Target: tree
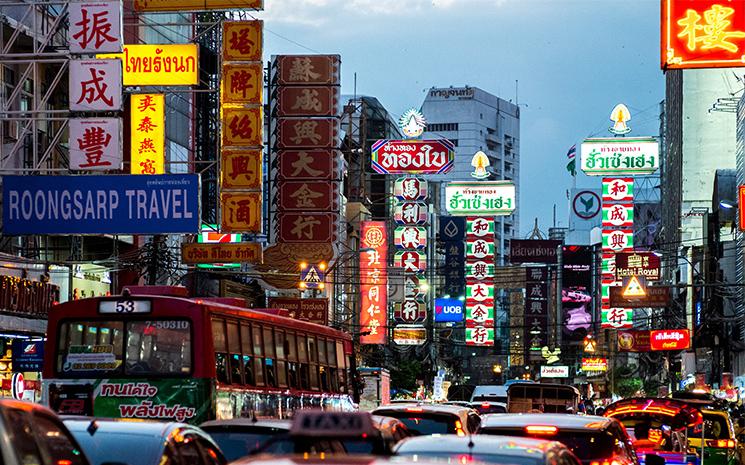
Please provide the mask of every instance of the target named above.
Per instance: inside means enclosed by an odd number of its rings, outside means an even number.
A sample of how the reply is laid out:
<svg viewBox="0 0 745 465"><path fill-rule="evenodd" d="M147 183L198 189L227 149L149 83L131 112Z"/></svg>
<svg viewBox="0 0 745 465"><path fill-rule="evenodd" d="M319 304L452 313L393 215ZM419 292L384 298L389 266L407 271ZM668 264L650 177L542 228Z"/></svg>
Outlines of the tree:
<svg viewBox="0 0 745 465"><path fill-rule="evenodd" d="M401 360L391 368L390 374L391 388L398 390L403 389L411 391L415 391L418 387L417 383L417 379L421 379L422 375L422 365L420 361L416 360Z"/></svg>
<svg viewBox="0 0 745 465"><path fill-rule="evenodd" d="M612 386L614 386L614 394L624 398L633 396L644 387L641 380L638 376L638 367L634 365L616 367L609 375L612 381Z"/></svg>

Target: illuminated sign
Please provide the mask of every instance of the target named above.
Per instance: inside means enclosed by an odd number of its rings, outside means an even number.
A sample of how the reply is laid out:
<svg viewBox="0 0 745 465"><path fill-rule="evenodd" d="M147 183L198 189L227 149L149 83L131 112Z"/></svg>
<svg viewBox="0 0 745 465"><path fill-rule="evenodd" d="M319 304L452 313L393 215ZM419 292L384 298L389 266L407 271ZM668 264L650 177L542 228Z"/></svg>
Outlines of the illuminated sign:
<svg viewBox="0 0 745 465"><path fill-rule="evenodd" d="M634 205L630 203L628 204L603 204L602 209L602 227L628 227L633 226L634 214Z"/></svg>
<svg viewBox="0 0 745 465"><path fill-rule="evenodd" d="M493 216L510 214L516 209L516 192L514 183L510 181L487 181L485 182L449 182L446 187L446 208L449 213L456 216L477 215Z"/></svg>
<svg viewBox="0 0 745 465"><path fill-rule="evenodd" d="M444 298L437 298L435 301L435 322L461 322L463 318L464 302L458 299Z"/></svg>
<svg viewBox="0 0 745 465"><path fill-rule="evenodd" d="M602 246L604 250L619 252L628 249L633 248L633 229L604 229L602 232Z"/></svg>
<svg viewBox="0 0 745 465"><path fill-rule="evenodd" d="M360 277L361 287L360 310L361 344L385 344L386 340L387 312L387 296L388 292L387 279L387 246L386 223L382 221L364 221L361 225L361 248L368 249L360 254ZM426 331L424 336L426 340Z"/></svg>
<svg viewBox="0 0 745 465"><path fill-rule="evenodd" d="M631 120L631 116L629 111L627 107L623 104L618 104L613 109L610 116L610 120L614 122L614 124L609 130L611 133L619 135L626 134L630 132L631 130L626 123Z"/></svg>
<svg viewBox="0 0 745 465"><path fill-rule="evenodd" d="M410 201L425 200L428 195L428 184L426 180L412 177L404 177L400 178L397 178L394 183L394 196L398 199L404 201Z"/></svg>
<svg viewBox="0 0 745 465"><path fill-rule="evenodd" d="M241 9L248 9L261 10L264 6L264 0L180 0L176 1L172 0L134 0L134 8L136 11L147 12L170 11L193 11L216 10Z"/></svg>
<svg viewBox="0 0 745 465"><path fill-rule="evenodd" d="M686 350L690 348L691 342L690 333L688 329L672 329L670 330L652 330L650 333L650 345L652 351L677 350Z"/></svg>
<svg viewBox="0 0 745 465"><path fill-rule="evenodd" d="M738 206L739 228L741 231L745 230L745 185L738 186Z"/></svg>
<svg viewBox="0 0 745 465"><path fill-rule="evenodd" d="M633 178L602 178L602 197L603 201L627 202L633 200L634 190L634 182Z"/></svg>
<svg viewBox="0 0 745 465"><path fill-rule="evenodd" d="M399 345L421 345L425 343L427 339L426 328L418 325L398 325L393 330L393 342Z"/></svg>
<svg viewBox="0 0 745 465"><path fill-rule="evenodd" d="M540 366L540 378L569 378L569 366Z"/></svg>
<svg viewBox="0 0 745 465"><path fill-rule="evenodd" d="M260 244L256 243L186 243L182 245L182 261L184 264L226 264L235 265L231 267L239 267L239 263L262 263L262 248ZM227 268L228 266L223 265L222 268Z"/></svg>
<svg viewBox="0 0 745 465"><path fill-rule="evenodd" d="M601 311L601 328L606 329L618 329L631 328L633 325L633 310L628 308L622 308L610 307L606 308L605 303Z"/></svg>
<svg viewBox="0 0 745 465"><path fill-rule="evenodd" d="M647 295L645 290L639 281L638 277L632 276L623 291L623 297L628 298L639 298L644 297Z"/></svg>
<svg viewBox="0 0 745 465"><path fill-rule="evenodd" d="M416 138L422 135L427 124L424 115L419 111L413 108L404 112L399 121L399 126L405 136L412 138Z"/></svg>
<svg viewBox="0 0 745 465"><path fill-rule="evenodd" d="M237 243L241 242L241 234L235 234L218 232L218 225L214 224L205 224L201 226L201 231L197 238L197 243L202 244L211 244L218 243L222 244L233 243ZM240 268L240 263L233 262L231 263L216 262L218 263L204 264L197 264L197 268L217 268L221 269L232 268ZM238 255L237 252L230 251L230 253ZM259 248L259 253L262 253L260 246ZM262 255L259 256L263 259ZM200 254L204 256L206 254Z"/></svg>
<svg viewBox="0 0 745 465"><path fill-rule="evenodd" d="M394 220L396 224L407 225L424 225L427 221L428 212L426 204L419 202L404 202L406 203L401 203L394 206Z"/></svg>
<svg viewBox="0 0 745 465"><path fill-rule="evenodd" d="M165 107L164 94L132 94L130 100L130 130L131 134L130 145L131 162L130 169L131 174L165 174Z"/></svg>
<svg viewBox="0 0 745 465"><path fill-rule="evenodd" d="M650 331L618 331L618 345L619 351L630 352L646 352L650 350Z"/></svg>
<svg viewBox="0 0 745 465"><path fill-rule="evenodd" d="M495 270L493 266L495 262L494 241L494 219L476 216L466 217L466 299L465 303L466 321L466 345L473 346L494 346L494 298L495 294L494 285Z"/></svg>
<svg viewBox="0 0 745 465"><path fill-rule="evenodd" d="M581 168L587 175L596 176L619 174L637 175L654 173L659 167L659 143L653 138L647 137L645 138L596 138L586 139L581 145Z"/></svg>
<svg viewBox="0 0 745 465"><path fill-rule="evenodd" d="M490 166L490 162L487 155L482 151L478 151L473 157L471 162L471 166L474 167L474 172L471 173L471 176L477 179L486 179L491 175L485 170Z"/></svg>
<svg viewBox="0 0 745 465"><path fill-rule="evenodd" d="M394 242L397 248L406 249L416 249L425 248L427 244L427 230L425 227L407 226L400 226L395 228L394 233Z"/></svg>
<svg viewBox="0 0 745 465"><path fill-rule="evenodd" d="M303 289L324 289L325 285L325 275L326 265L323 263L316 265L304 263L299 264L301 268L300 277L300 283L299 287Z"/></svg>
<svg viewBox="0 0 745 465"><path fill-rule="evenodd" d="M199 84L198 73L198 44L160 44L156 45L140 44L124 44L123 53L111 54L98 54L96 58L117 58L121 59L123 70L121 83L125 86L171 86L194 85Z"/></svg>
<svg viewBox="0 0 745 465"><path fill-rule="evenodd" d="M649 281L655 281L660 279L660 274L661 264L660 257L652 252L620 252L615 254L614 258L616 279L620 281L624 278L632 276L640 276Z"/></svg>
<svg viewBox="0 0 745 465"><path fill-rule="evenodd" d="M455 152L453 143L445 139L436 140L379 140L372 145L372 167L374 171L383 174L443 174L449 172L454 165Z"/></svg>
<svg viewBox="0 0 745 465"><path fill-rule="evenodd" d="M394 262L393 267L402 268L404 272L417 273L424 271L426 268L426 254L423 252L407 250L408 251L401 251L396 253L394 257Z"/></svg>
<svg viewBox="0 0 745 465"><path fill-rule="evenodd" d="M261 232L261 209L262 205L261 200L261 192L221 192L222 213L221 230L225 232Z"/></svg>
<svg viewBox="0 0 745 465"><path fill-rule="evenodd" d="M614 307L637 308L664 308L670 304L670 286L647 286L644 290L644 295L636 296L630 296L625 294L625 288L621 286L611 286L609 289L609 304ZM632 281L637 277L631 277Z"/></svg>
<svg viewBox="0 0 745 465"><path fill-rule="evenodd" d="M608 368L608 361L606 358L598 357L594 357L590 358L583 358L581 366L582 371L589 372L606 372Z"/></svg>
<svg viewBox="0 0 745 465"><path fill-rule="evenodd" d="M661 65L663 69L713 68L745 66L745 2L741 0L662 0L661 47Z"/></svg>
<svg viewBox="0 0 745 465"><path fill-rule="evenodd" d="M394 303L394 318L398 321L404 323L418 323L423 322L426 318L426 304L413 299L406 299L402 302Z"/></svg>

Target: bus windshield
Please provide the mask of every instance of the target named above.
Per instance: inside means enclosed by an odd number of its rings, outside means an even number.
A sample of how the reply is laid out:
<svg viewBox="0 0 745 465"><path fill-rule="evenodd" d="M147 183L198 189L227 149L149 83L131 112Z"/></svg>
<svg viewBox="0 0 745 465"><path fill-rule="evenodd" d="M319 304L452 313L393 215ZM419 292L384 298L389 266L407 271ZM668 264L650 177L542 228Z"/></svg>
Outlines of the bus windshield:
<svg viewBox="0 0 745 465"><path fill-rule="evenodd" d="M130 375L134 376L151 375L177 376L190 374L192 366L191 345L191 323L185 320L87 321L63 321L60 325L57 344L56 359L56 370L59 375L68 377L87 376Z"/></svg>

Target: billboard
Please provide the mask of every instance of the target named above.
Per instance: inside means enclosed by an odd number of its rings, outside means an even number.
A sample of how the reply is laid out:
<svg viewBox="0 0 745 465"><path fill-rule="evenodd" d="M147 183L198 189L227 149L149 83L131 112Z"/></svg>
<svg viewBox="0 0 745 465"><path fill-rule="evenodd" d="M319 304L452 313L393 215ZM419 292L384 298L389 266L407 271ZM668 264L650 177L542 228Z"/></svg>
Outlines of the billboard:
<svg viewBox="0 0 745 465"><path fill-rule="evenodd" d="M200 183L199 176L190 174L145 176L125 175L55 176L3 176L3 217L4 235L35 234L145 234L198 233L200 221L199 201Z"/></svg>
<svg viewBox="0 0 745 465"><path fill-rule="evenodd" d="M387 299L388 289L386 256L388 244L385 221L364 221L361 225L361 248L369 250L361 252L360 261L361 296L360 321L361 333L360 344L385 344L387 335L387 314L388 310Z"/></svg>
<svg viewBox="0 0 745 465"><path fill-rule="evenodd" d="M450 322L459 322L463 320L464 303L460 299L446 298L437 298L435 301L435 322L439 323Z"/></svg>
<svg viewBox="0 0 745 465"><path fill-rule="evenodd" d="M572 339L578 340L584 338L592 324L593 306L593 278L595 274L592 269L593 257L593 247L568 245L563 247L562 266L562 294L563 328L564 334Z"/></svg>
<svg viewBox="0 0 745 465"><path fill-rule="evenodd" d="M641 175L654 173L659 167L659 144L652 136L642 138L596 138L586 139L581 146L581 168L587 175L594 176L621 175Z"/></svg>
<svg viewBox="0 0 745 465"><path fill-rule="evenodd" d="M652 252L620 252L615 254L615 274L618 281L631 276L639 276L643 277L648 281L656 281L660 279L661 261L660 257L656 254Z"/></svg>
<svg viewBox="0 0 745 465"><path fill-rule="evenodd" d="M378 140L372 146L372 167L375 172L383 174L443 174L449 172L454 165L455 152L453 143L445 139L436 140Z"/></svg>
<svg viewBox="0 0 745 465"><path fill-rule="evenodd" d="M651 350L650 345L650 331L633 330L629 331L618 331L618 349L622 352L647 352Z"/></svg>
<svg viewBox="0 0 745 465"><path fill-rule="evenodd" d="M510 181L483 181L481 182L449 182L446 187L446 208L449 214L461 216L476 215L494 216L511 214L516 209L516 191L514 183Z"/></svg>
<svg viewBox="0 0 745 465"><path fill-rule="evenodd" d="M652 351L679 350L686 350L690 348L691 344L690 330L686 329L670 329L668 330L654 330L650 331L650 346Z"/></svg>

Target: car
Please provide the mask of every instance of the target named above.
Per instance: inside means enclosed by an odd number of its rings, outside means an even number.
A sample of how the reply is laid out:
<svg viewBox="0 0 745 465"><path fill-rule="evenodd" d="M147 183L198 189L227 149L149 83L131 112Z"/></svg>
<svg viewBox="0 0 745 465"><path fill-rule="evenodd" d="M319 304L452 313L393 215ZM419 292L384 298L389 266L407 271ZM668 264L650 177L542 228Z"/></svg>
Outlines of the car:
<svg viewBox="0 0 745 465"><path fill-rule="evenodd" d="M489 414L483 416L479 434L527 437L546 439L562 442L575 454L584 465L639 465L630 438L620 422L611 418L602 417L560 414Z"/></svg>
<svg viewBox="0 0 745 465"><path fill-rule="evenodd" d="M507 403L507 385L479 385L474 388L470 400L471 403L482 402L496 402Z"/></svg>
<svg viewBox="0 0 745 465"><path fill-rule="evenodd" d="M291 420L269 419L261 419L235 418L223 420L213 420L201 424L200 428L208 434L218 445L228 461L232 461L255 452L276 435L285 435L290 431Z"/></svg>
<svg viewBox="0 0 745 465"><path fill-rule="evenodd" d="M0 403L0 440L2 444L0 448L0 463L7 465L26 465L30 464L41 465L61 464L70 465L90 465L90 461L82 451L82 447L55 413L49 409L38 404L2 399Z"/></svg>
<svg viewBox="0 0 745 465"><path fill-rule="evenodd" d="M703 437L704 444L705 464L710 465L734 465L739 461L739 457L734 429L729 413L723 410L717 410L706 408L700 408L704 421L697 425L689 427L687 436L689 448L700 451Z"/></svg>
<svg viewBox="0 0 745 465"><path fill-rule="evenodd" d="M465 437L451 434L447 435L434 434L429 436L422 436L410 438L403 441L397 446L395 451L397 456L431 459L450 459L451 462L458 463L474 460L485 463L532 465L580 465L580 461L568 448L559 442L535 439L480 435Z"/></svg>
<svg viewBox="0 0 745 465"><path fill-rule="evenodd" d="M228 463L219 448L209 436L196 426L175 422L139 421L134 422L121 419L75 418L64 418L64 423L79 443L93 465L111 464L142 465L224 465Z"/></svg>
<svg viewBox="0 0 745 465"><path fill-rule="evenodd" d="M388 405L379 407L371 412L375 415L379 415L396 418L403 422L414 436L433 434L454 434L463 435L474 434L478 431L481 420L479 414L473 409L454 405L438 404L404 404L402 405Z"/></svg>
<svg viewBox="0 0 745 465"><path fill-rule="evenodd" d="M304 455L284 455L280 456L262 455L248 456L231 463L230 465L443 465L442 461L433 461L419 460L415 461L402 457L381 457L365 455ZM474 462L468 465L479 465L480 462Z"/></svg>
<svg viewBox="0 0 745 465"><path fill-rule="evenodd" d="M507 405L502 402L497 402L484 401L480 402L473 402L468 405L482 415L486 414L499 413L507 413Z"/></svg>

